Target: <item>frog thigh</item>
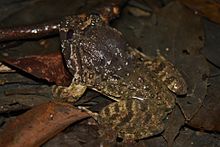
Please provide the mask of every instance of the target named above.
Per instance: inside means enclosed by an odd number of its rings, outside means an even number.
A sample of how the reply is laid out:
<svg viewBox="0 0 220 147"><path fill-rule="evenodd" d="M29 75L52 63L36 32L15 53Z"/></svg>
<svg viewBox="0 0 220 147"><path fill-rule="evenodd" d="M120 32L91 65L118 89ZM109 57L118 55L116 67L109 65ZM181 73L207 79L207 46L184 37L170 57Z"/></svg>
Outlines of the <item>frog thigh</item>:
<svg viewBox="0 0 220 147"><path fill-rule="evenodd" d="M158 108L154 101L142 101L134 99L125 99L127 100L122 100L118 102L115 102L105 107L99 114L98 121L101 127L99 128L101 128L99 132L101 136L104 136L104 138L108 138L110 135L111 137L114 132L115 134L115 139L117 136L124 139L124 141L135 140L144 138L152 136L160 133L164 130L164 126L163 122L162 122L166 114L165 114L163 110Z"/></svg>
<svg viewBox="0 0 220 147"><path fill-rule="evenodd" d="M60 86L54 86L52 87L52 91L53 97L64 100L65 101L70 102L74 102L76 101L83 95L87 88L86 86L79 84L72 84L68 87Z"/></svg>

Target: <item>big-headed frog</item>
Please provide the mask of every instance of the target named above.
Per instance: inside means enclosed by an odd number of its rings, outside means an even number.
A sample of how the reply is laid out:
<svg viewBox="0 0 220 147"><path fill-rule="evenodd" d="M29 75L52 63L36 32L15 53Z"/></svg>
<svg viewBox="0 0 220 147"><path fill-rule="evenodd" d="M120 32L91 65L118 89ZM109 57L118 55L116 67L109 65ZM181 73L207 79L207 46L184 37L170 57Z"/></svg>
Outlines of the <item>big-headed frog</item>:
<svg viewBox="0 0 220 147"><path fill-rule="evenodd" d="M137 50L130 47L119 31L109 26L104 18L99 14L94 13L87 15L84 14L66 18L60 25L60 31L62 51L68 68L73 76L72 84L68 87L60 87L59 96L65 98L70 102L76 101L85 91L88 88L99 92L116 101L104 107L98 115L97 120L100 126L100 135L112 139L119 137L125 140L135 140L144 138L161 133L164 129L164 119L166 118L167 114L171 112L175 104L175 97L174 93L182 95L187 92L186 84L180 73L175 69L173 65L162 56L158 54L156 58L152 59Z"/></svg>

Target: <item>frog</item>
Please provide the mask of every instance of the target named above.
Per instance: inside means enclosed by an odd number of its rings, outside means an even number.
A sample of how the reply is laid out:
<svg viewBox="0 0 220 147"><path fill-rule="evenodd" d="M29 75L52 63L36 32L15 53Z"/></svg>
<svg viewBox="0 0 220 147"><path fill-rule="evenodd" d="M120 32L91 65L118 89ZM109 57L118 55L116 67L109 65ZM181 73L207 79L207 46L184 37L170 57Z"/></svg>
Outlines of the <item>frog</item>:
<svg viewBox="0 0 220 147"><path fill-rule="evenodd" d="M90 13L71 16L66 17L60 24L59 30L60 34L62 53L67 67L69 71L73 76L71 84L67 87L57 86L53 90L54 97L58 97L72 103L76 102L83 94L87 88L98 92L113 100L114 102L106 106L98 113L92 113L99 124L99 133L101 137L112 141L121 138L125 141L132 141L150 137L159 134L165 130L165 120L169 113L173 110L175 103L176 95L183 95L187 93L187 84L179 71L174 66L174 65L159 53L156 58L149 57L138 50L130 46L120 31L110 26L101 14L95 13Z"/></svg>

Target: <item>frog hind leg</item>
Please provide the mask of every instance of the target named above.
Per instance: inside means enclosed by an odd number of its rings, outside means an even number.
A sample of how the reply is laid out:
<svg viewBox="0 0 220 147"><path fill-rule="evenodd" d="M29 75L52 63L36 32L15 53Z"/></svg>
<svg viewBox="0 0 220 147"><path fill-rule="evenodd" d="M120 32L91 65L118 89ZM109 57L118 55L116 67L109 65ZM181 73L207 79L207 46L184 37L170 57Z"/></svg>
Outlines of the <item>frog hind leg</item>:
<svg viewBox="0 0 220 147"><path fill-rule="evenodd" d="M162 109L158 109L158 106L152 101L142 101L134 99L125 99L127 100L122 100L118 102L115 102L103 108L99 115L98 121L101 127L99 131L100 135L105 137L104 138L108 138L114 139L117 137L123 138L124 143L125 142L129 142L140 139L152 136L161 133L164 129L163 119L165 118L166 114Z"/></svg>
<svg viewBox="0 0 220 147"><path fill-rule="evenodd" d="M69 87L59 86L54 85L52 88L52 94L54 98L62 101L73 103L75 102L83 95L87 88L86 86L79 84L71 84Z"/></svg>

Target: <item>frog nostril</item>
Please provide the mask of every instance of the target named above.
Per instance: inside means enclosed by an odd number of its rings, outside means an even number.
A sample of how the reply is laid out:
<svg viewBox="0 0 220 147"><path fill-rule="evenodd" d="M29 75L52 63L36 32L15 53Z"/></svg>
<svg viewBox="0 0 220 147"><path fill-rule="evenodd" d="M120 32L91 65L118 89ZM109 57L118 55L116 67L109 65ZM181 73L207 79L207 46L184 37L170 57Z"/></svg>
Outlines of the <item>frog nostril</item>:
<svg viewBox="0 0 220 147"><path fill-rule="evenodd" d="M68 31L66 35L66 39L69 40L73 38L73 33L75 32L71 29L69 30Z"/></svg>

